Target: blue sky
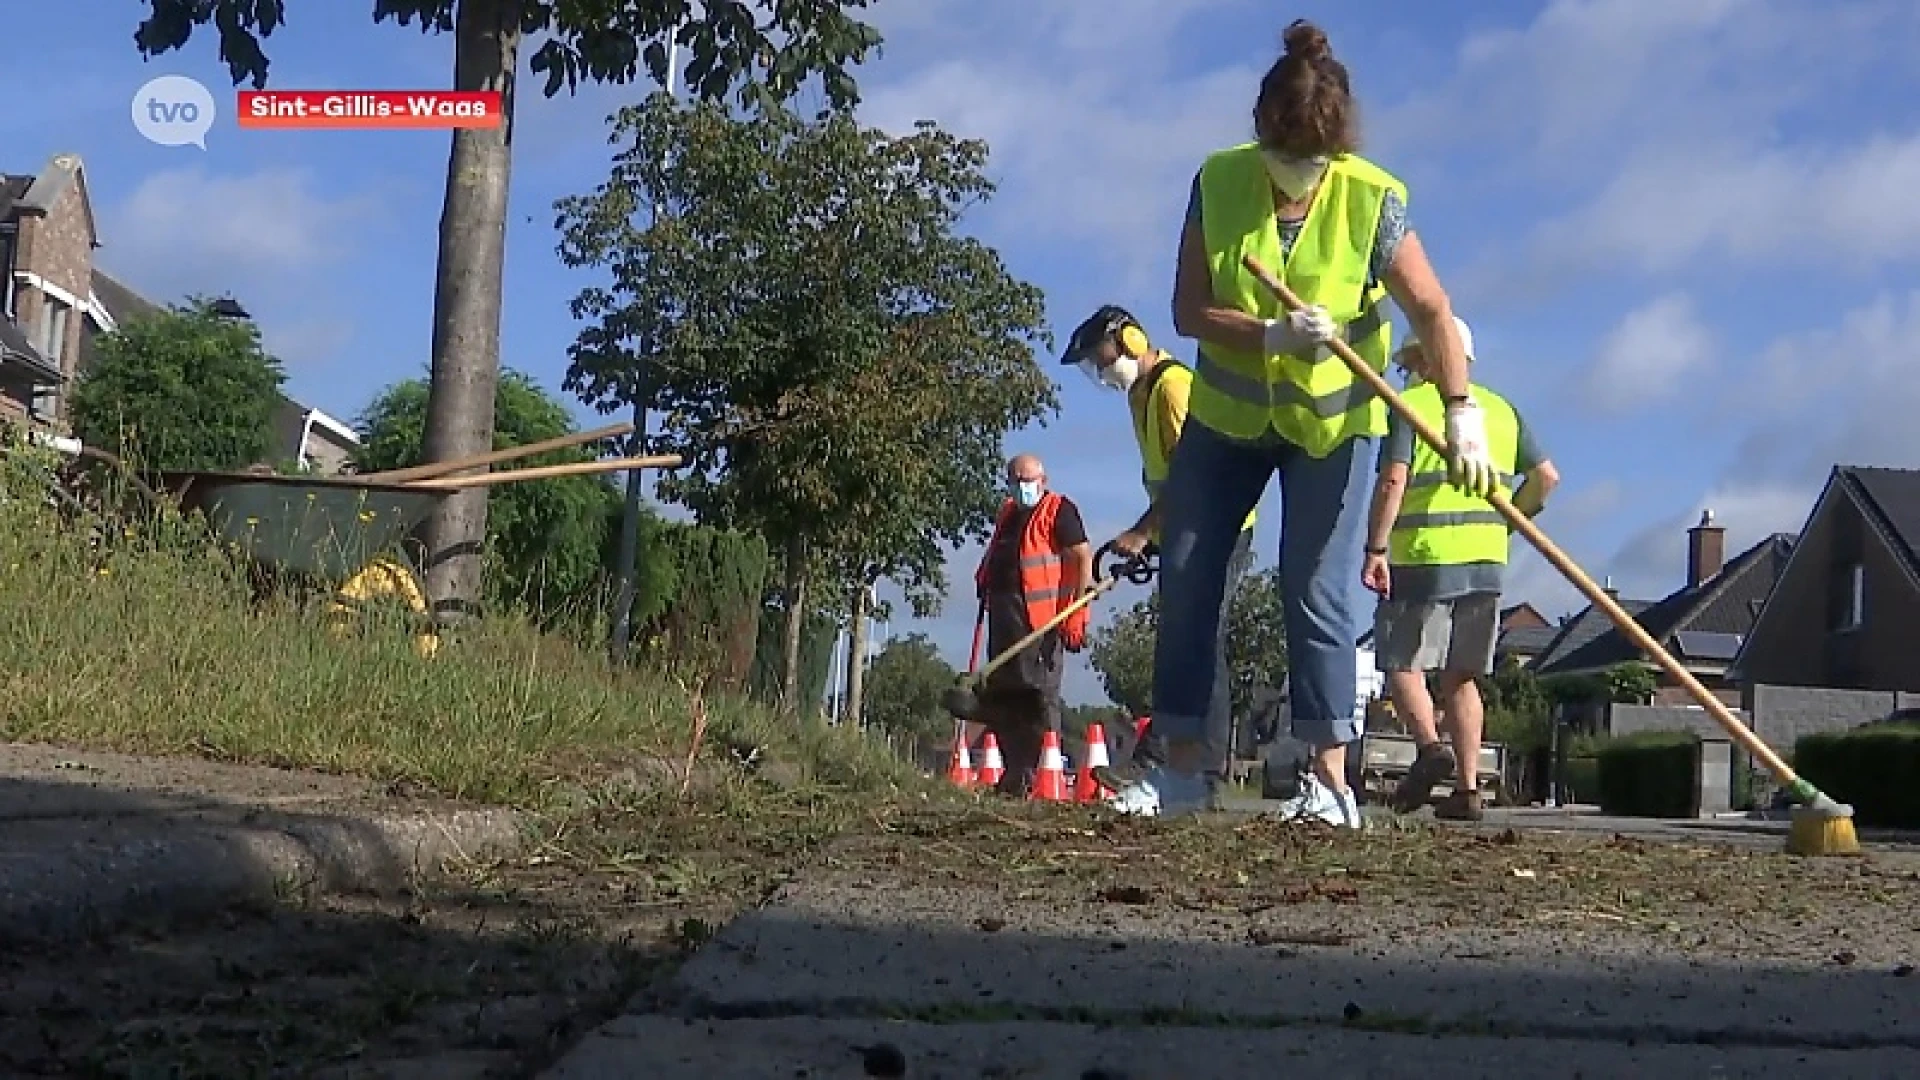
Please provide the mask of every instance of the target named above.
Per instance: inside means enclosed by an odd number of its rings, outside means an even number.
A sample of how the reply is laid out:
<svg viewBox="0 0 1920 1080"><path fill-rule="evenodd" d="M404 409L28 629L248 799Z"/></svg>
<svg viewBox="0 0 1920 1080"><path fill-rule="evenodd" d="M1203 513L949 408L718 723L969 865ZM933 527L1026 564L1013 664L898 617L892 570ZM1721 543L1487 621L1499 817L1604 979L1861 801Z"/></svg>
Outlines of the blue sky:
<svg viewBox="0 0 1920 1080"><path fill-rule="evenodd" d="M970 225L1045 293L1057 334L1107 300L1132 308L1165 347L1191 358L1168 324L1171 263L1187 182L1206 151L1247 137L1252 97L1289 18L1319 20L1354 76L1369 156L1409 183L1415 226L1479 344L1478 378L1505 392L1540 431L1566 482L1541 524L1586 567L1634 596L1657 597L1681 583L1685 527L1707 506L1728 526L1730 552L1799 525L1832 464L1920 466L1907 424L1919 415L1920 120L1909 106L1920 86L1920 6L1904 0L1597 0L1420 5L1397 2L1265 4L1250 0L880 0L871 15L889 38L884 56L860 71L868 122L902 130L921 117L990 142L1000 194ZM33 6L13 17L16 38L41 43L0 70L2 170L32 173L55 151L83 156L101 227L100 264L156 299L229 291L255 313L300 399L351 420L381 385L425 371L446 133L239 131L212 38L144 64L131 43L139 5ZM574 330L566 303L589 279L558 265L550 206L606 178L605 116L641 90L593 87L570 99L524 95L517 123L502 356L557 390ZM267 44L277 89L443 88L451 72L451 40L370 21L367 4L294 3L292 23ZM1136 462L1122 402L1044 357L1063 385L1063 415L1009 442L1039 454L1103 540L1141 509ZM171 72L208 82L223 110L204 151L147 144L130 126L129 98L146 79ZM1535 555L1518 553L1508 593L1556 615L1577 599ZM964 663L971 612L964 594L937 619L889 625L931 633L956 664ZM1273 559L1277 496L1269 492L1259 538L1263 562ZM1099 699L1091 672L1075 670L1069 696ZM962 551L954 566L963 581L978 553Z"/></svg>

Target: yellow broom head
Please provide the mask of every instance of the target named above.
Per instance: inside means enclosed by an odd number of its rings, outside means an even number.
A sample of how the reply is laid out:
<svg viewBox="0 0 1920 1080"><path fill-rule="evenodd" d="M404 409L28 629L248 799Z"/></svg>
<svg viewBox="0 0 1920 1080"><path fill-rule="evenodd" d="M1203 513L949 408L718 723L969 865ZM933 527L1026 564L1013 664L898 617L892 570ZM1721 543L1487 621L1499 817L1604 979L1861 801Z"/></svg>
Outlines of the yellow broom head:
<svg viewBox="0 0 1920 1080"><path fill-rule="evenodd" d="M1861 851L1854 824L1852 808L1820 793L1810 805L1793 808L1787 847L1788 853L1799 856L1859 855Z"/></svg>

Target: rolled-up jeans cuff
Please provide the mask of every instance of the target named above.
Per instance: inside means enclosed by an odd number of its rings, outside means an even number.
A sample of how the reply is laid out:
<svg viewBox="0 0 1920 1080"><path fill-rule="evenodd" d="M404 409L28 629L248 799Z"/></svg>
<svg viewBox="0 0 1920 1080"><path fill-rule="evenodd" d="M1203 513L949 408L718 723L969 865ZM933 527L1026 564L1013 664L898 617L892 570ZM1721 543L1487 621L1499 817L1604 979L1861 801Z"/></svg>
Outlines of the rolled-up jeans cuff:
<svg viewBox="0 0 1920 1080"><path fill-rule="evenodd" d="M1155 749L1159 755L1171 754L1176 745L1185 744L1198 746L1207 753L1204 759L1210 762L1209 769L1217 769L1216 757L1219 749L1211 744L1209 717L1201 716L1189 716L1169 713L1154 715L1150 732L1156 744Z"/></svg>

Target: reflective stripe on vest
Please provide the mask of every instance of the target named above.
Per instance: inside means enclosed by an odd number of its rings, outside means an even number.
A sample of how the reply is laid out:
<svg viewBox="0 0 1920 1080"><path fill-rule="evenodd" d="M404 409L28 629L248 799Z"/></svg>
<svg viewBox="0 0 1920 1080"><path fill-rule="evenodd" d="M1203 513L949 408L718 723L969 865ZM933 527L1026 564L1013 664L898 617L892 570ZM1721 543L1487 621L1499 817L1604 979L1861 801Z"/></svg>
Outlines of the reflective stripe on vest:
<svg viewBox="0 0 1920 1080"><path fill-rule="evenodd" d="M1202 223L1216 304L1264 318L1284 317L1279 301L1243 267L1242 258L1250 253L1278 275L1304 303L1322 305L1343 328L1346 341L1375 372L1384 374L1391 349L1391 323L1384 310L1385 286L1370 279L1370 256L1386 191L1392 190L1405 201L1406 189L1396 178L1358 156L1344 155L1331 161L1292 250L1282 254L1270 180L1256 145L1249 143L1211 154L1201 168ZM1376 436L1386 433L1386 407L1337 357L1266 356L1201 343L1190 414L1225 436L1250 441L1273 431L1315 457L1323 457L1354 436Z"/></svg>
<svg viewBox="0 0 1920 1080"><path fill-rule="evenodd" d="M1143 464L1142 479L1150 500L1157 500L1169 468L1172 448L1163 446L1161 426L1158 419L1164 410L1161 405L1169 382L1183 380L1190 384L1194 378L1192 371L1163 351L1155 370L1149 377L1152 381L1147 390L1145 401L1136 409L1133 400L1129 402L1133 425ZM1243 530L1254 528L1257 513L1250 512L1243 525ZM1156 528L1151 538L1157 542L1160 538L1160 530Z"/></svg>
<svg viewBox="0 0 1920 1080"><path fill-rule="evenodd" d="M1046 492L1028 516L1019 541L1018 572L1029 628L1037 628L1053 618L1076 598L1076 586L1063 580L1063 562L1053 544L1054 528L1062 497L1054 492ZM1010 498L1003 503L985 553L976 571L976 584L984 595L988 583L988 564L1009 520L1016 513L1016 504ZM1083 608L1070 622L1085 625L1088 612Z"/></svg>
<svg viewBox="0 0 1920 1080"><path fill-rule="evenodd" d="M1509 528L1504 518L1485 499L1473 496L1447 482L1445 460L1416 436L1406 489L1389 538L1389 562L1394 565L1459 565L1473 563L1505 564L1509 555ZM1509 497L1518 484L1517 467L1519 420L1507 400L1476 384L1471 388L1485 418L1489 452L1498 471L1498 489ZM1436 431L1444 429L1445 409L1437 389L1428 382L1405 392L1406 403Z"/></svg>

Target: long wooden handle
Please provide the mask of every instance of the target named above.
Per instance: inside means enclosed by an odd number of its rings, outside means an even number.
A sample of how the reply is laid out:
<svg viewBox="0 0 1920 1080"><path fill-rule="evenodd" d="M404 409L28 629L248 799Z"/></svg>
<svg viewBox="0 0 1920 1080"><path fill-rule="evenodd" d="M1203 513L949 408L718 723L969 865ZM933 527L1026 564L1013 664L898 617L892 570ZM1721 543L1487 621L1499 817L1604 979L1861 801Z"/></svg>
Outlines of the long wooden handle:
<svg viewBox="0 0 1920 1080"><path fill-rule="evenodd" d="M1514 530L1522 535L1557 570L1609 619L1632 643L1649 656L1704 709L1708 712L1733 740L1767 768L1784 787L1797 787L1801 781L1785 761L1680 663L1502 493L1496 490L1487 499ZM1445 438L1409 407L1399 393L1338 337L1326 344L1347 365L1357 379L1368 385L1424 442L1444 457L1448 453ZM1304 306L1285 284L1250 254L1242 259L1246 268L1269 288L1290 311Z"/></svg>
<svg viewBox="0 0 1920 1080"><path fill-rule="evenodd" d="M684 463L680 455L662 455L658 456L622 458L560 464L476 475L416 481L402 486L430 491L456 491L518 482L649 468L674 468Z"/></svg>
<svg viewBox="0 0 1920 1080"><path fill-rule="evenodd" d="M1057 613L1045 623L988 661L984 667L974 677L975 683L983 683L990 675L1026 649L1030 647L1124 579L1120 574L1097 581L1090 589Z"/></svg>
<svg viewBox="0 0 1920 1080"><path fill-rule="evenodd" d="M591 431L576 433L522 446L509 447L468 457L361 476L360 479L372 482L395 484L446 477L475 468L486 467L551 451L568 448L631 433L634 428L632 422L623 422Z"/></svg>
<svg viewBox="0 0 1920 1080"><path fill-rule="evenodd" d="M979 606L972 637L967 671L969 675L975 673L979 666L984 634L987 611L987 605L983 600Z"/></svg>

